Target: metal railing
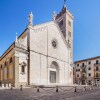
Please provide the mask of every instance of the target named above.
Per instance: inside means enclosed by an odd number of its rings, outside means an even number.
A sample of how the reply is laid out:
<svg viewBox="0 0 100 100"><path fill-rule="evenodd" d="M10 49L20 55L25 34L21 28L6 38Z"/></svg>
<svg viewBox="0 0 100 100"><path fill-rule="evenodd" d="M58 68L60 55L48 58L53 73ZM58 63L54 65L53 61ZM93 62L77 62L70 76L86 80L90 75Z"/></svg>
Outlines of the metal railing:
<svg viewBox="0 0 100 100"><path fill-rule="evenodd" d="M95 87L97 86L89 85L78 85L74 84L73 86L57 86L59 85L55 86L50 86L52 87L48 86L39 86L41 85L35 86L31 86L31 89L35 90L34 91L35 94L36 92L39 93L47 93L45 94L50 93L59 93L57 92L61 93L64 92L62 93L71 92L80 92L85 91L83 92L88 91L90 91L95 89L99 89L100 89L100 88L96 87L98 88ZM24 89L23 85L20 85L19 90L20 91L24 91ZM15 89L11 84L11 87L8 88L13 91Z"/></svg>

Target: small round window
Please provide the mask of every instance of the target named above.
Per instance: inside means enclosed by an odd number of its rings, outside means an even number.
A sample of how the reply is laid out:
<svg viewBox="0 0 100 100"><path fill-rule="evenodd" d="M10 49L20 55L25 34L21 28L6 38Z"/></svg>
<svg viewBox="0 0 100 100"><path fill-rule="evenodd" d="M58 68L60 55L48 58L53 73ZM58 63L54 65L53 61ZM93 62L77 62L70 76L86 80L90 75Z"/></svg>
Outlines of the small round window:
<svg viewBox="0 0 100 100"><path fill-rule="evenodd" d="M57 42L54 38L54 40L52 40L52 46L55 48L57 48Z"/></svg>

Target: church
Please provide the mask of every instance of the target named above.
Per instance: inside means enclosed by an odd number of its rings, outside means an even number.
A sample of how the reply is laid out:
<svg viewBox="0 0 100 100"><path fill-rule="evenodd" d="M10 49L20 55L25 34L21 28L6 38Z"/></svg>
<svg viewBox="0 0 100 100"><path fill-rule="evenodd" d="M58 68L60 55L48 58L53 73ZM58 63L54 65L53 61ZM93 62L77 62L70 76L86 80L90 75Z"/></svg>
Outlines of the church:
<svg viewBox="0 0 100 100"><path fill-rule="evenodd" d="M52 20L48 22L37 25L34 25L33 22L34 18L32 13L30 13L28 17L29 21L29 22L23 33L18 37L16 35L16 39L14 43L4 52L0 58L0 84L4 84L5 86L11 84L16 87L20 86L21 85L25 86L34 85L66 85L73 84L73 66L72 68L73 60L73 22L74 18L73 16L67 8L65 4L64 4L60 12L57 14L54 12L52 16Z"/></svg>

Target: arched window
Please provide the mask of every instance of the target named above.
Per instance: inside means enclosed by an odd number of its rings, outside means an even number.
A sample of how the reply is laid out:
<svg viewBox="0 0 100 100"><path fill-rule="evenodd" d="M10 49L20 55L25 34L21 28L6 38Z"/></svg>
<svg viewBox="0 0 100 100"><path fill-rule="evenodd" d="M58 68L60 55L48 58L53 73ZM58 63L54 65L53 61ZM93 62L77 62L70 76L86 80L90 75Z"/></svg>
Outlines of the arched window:
<svg viewBox="0 0 100 100"><path fill-rule="evenodd" d="M24 74L25 74L25 67L28 65L24 62L23 62L19 65L21 65L21 73Z"/></svg>
<svg viewBox="0 0 100 100"><path fill-rule="evenodd" d="M2 70L2 66L1 64L1 68Z"/></svg>
<svg viewBox="0 0 100 100"><path fill-rule="evenodd" d="M5 67L7 65L6 61L5 63Z"/></svg>
<svg viewBox="0 0 100 100"><path fill-rule="evenodd" d="M11 56L10 61L11 64L13 61Z"/></svg>
<svg viewBox="0 0 100 100"><path fill-rule="evenodd" d="M25 73L25 66L23 64L21 67L21 72L24 73Z"/></svg>

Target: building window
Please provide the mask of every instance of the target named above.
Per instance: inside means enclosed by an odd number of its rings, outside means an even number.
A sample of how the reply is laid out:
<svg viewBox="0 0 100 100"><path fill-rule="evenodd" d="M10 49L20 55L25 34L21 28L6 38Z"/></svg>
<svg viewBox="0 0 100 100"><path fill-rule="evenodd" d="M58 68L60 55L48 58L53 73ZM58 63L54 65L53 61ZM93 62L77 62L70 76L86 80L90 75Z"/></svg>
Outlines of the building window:
<svg viewBox="0 0 100 100"><path fill-rule="evenodd" d="M100 63L98 62L100 61L96 60L96 64Z"/></svg>
<svg viewBox="0 0 100 100"><path fill-rule="evenodd" d="M96 73L96 77L99 77L99 75L100 74Z"/></svg>
<svg viewBox="0 0 100 100"><path fill-rule="evenodd" d="M79 74L77 74L77 77L79 77Z"/></svg>
<svg viewBox="0 0 100 100"><path fill-rule="evenodd" d="M71 33L72 32L68 31L68 36L71 37Z"/></svg>
<svg viewBox="0 0 100 100"><path fill-rule="evenodd" d="M68 20L68 24L71 28L71 21Z"/></svg>
<svg viewBox="0 0 100 100"><path fill-rule="evenodd" d="M88 62L89 66L91 63L92 62Z"/></svg>
<svg viewBox="0 0 100 100"><path fill-rule="evenodd" d="M77 67L79 67L79 64L77 64Z"/></svg>
<svg viewBox="0 0 100 100"><path fill-rule="evenodd" d="M19 62L21 73L21 74L25 74L25 67L28 65L24 62L20 63Z"/></svg>
<svg viewBox="0 0 100 100"><path fill-rule="evenodd" d="M10 61L11 64L13 61L11 56Z"/></svg>
<svg viewBox="0 0 100 100"><path fill-rule="evenodd" d="M96 65L96 71L100 70L99 69L98 65L97 67Z"/></svg>
<svg viewBox="0 0 100 100"><path fill-rule="evenodd" d="M99 82L99 80L96 81Z"/></svg>
<svg viewBox="0 0 100 100"><path fill-rule="evenodd" d="M21 70L22 73L25 73L25 67L26 66L22 65Z"/></svg>
<svg viewBox="0 0 100 100"><path fill-rule="evenodd" d="M1 68L2 70L2 66L1 64Z"/></svg>
<svg viewBox="0 0 100 100"><path fill-rule="evenodd" d="M71 49L71 43L69 39L68 40L68 44Z"/></svg>
<svg viewBox="0 0 100 100"><path fill-rule="evenodd" d="M86 69L84 67L82 70L82 73L86 73Z"/></svg>
<svg viewBox="0 0 100 100"><path fill-rule="evenodd" d="M84 67L84 63L82 63L82 67Z"/></svg>
<svg viewBox="0 0 100 100"><path fill-rule="evenodd" d="M76 72L80 71L80 69L76 69Z"/></svg>
<svg viewBox="0 0 100 100"><path fill-rule="evenodd" d="M91 70L91 67L89 67L88 70Z"/></svg>
<svg viewBox="0 0 100 100"><path fill-rule="evenodd" d="M91 73L89 73L88 76L91 76Z"/></svg>
<svg viewBox="0 0 100 100"><path fill-rule="evenodd" d="M6 61L5 63L5 67L7 65Z"/></svg>

